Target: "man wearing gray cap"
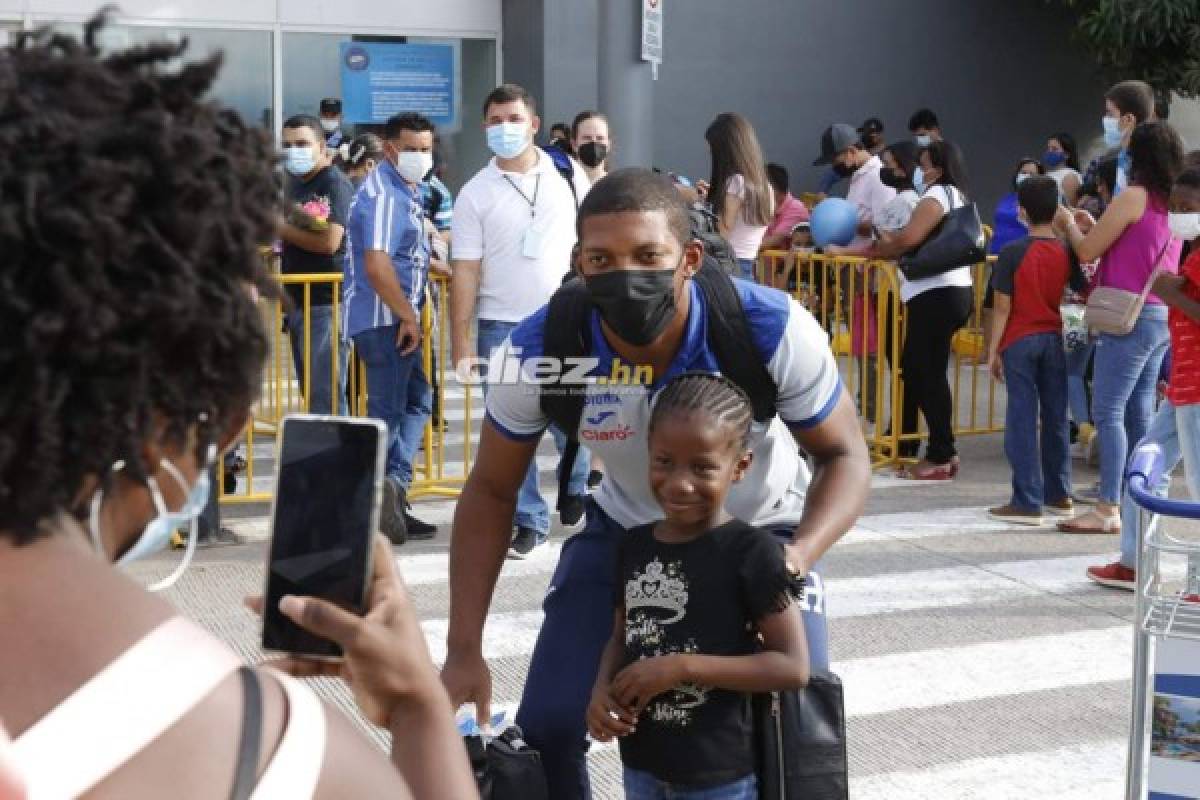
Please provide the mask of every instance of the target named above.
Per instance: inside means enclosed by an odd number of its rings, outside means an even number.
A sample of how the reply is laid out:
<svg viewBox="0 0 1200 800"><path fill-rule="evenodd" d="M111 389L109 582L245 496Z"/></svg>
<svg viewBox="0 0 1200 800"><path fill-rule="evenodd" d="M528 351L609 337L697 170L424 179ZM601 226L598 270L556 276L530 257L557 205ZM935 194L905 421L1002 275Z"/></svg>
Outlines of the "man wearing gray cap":
<svg viewBox="0 0 1200 800"><path fill-rule="evenodd" d="M883 184L880 177L882 162L863 145L856 129L849 124L837 123L826 129L821 138L821 155L813 162L814 166L832 164L834 172L850 179L846 199L858 208L859 222L855 238L845 249L852 251L868 246L871 242L871 234L874 220L895 196L895 190Z"/></svg>

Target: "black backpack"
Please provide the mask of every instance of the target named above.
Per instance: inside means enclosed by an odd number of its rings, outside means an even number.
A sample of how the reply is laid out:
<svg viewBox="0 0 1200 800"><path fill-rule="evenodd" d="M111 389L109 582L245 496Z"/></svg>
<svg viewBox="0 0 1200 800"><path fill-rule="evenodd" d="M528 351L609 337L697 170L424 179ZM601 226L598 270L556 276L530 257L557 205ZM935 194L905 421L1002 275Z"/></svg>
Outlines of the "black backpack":
<svg viewBox="0 0 1200 800"><path fill-rule="evenodd" d="M741 272L733 248L725 238L721 235L717 217L707 206L697 204L689 207L689 218L692 237L700 241L703 245L706 254L711 257L717 266L728 275L740 276Z"/></svg>
<svg viewBox="0 0 1200 800"><path fill-rule="evenodd" d="M745 391L752 401L755 422L764 423L775 417L778 388L754 345L749 325L737 289L728 273L711 257L707 255L694 278L705 299L707 340L721 373ZM590 352L590 313L593 307L581 277L572 277L555 292L548 305L543 337L545 356L567 363L566 359L584 357ZM561 459L557 476L559 485L558 508L566 498L570 472L579 448L578 427L584 409L585 395L583 386L563 385L561 381L542 383L539 403L543 412L567 436L568 442Z"/></svg>

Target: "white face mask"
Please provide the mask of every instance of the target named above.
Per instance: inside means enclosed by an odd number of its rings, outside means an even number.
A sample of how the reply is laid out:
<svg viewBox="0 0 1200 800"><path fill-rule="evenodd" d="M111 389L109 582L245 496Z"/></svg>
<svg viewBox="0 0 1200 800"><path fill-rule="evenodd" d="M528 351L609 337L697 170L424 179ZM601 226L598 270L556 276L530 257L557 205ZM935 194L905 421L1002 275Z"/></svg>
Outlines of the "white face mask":
<svg viewBox="0 0 1200 800"><path fill-rule="evenodd" d="M932 143L932 137L928 134L919 134L915 136L915 141L918 147L922 148L927 147Z"/></svg>
<svg viewBox="0 0 1200 800"><path fill-rule="evenodd" d="M147 476L146 483L157 513L147 524L139 538L116 562L119 567L166 549L174 532L182 527L189 526L189 536L183 560L171 575L148 588L153 592L164 590L174 584L189 566L195 551L198 537L197 521L208 502L211 489L209 470L217 458L216 445L209 445L206 463L199 473L196 482L189 488L184 477L177 467L165 458L160 461L160 465L187 495L180 509L173 511L168 509L158 484L153 476ZM99 553L107 557L99 531L99 514L104 492L99 488L92 498L89 519L89 531L93 545ZM115 472L124 469L124 461L119 461L111 468Z"/></svg>
<svg viewBox="0 0 1200 800"><path fill-rule="evenodd" d="M401 177L410 183L420 183L433 167L433 157L431 153L406 151L397 153L396 168Z"/></svg>
<svg viewBox="0 0 1200 800"><path fill-rule="evenodd" d="M327 133L331 133L338 129L340 125L340 118L335 118L331 119L322 117L320 120L321 128Z"/></svg>
<svg viewBox="0 0 1200 800"><path fill-rule="evenodd" d="M1181 240L1190 241L1200 238L1200 212L1180 213L1170 212L1168 216L1169 227L1173 236Z"/></svg>

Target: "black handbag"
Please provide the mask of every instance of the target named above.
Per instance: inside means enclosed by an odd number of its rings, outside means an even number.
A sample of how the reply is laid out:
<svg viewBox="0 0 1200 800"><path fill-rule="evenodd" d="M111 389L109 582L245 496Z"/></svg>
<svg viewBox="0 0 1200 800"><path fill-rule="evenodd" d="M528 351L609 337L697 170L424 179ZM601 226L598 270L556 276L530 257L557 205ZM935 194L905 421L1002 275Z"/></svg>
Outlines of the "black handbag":
<svg viewBox="0 0 1200 800"><path fill-rule="evenodd" d="M914 252L901 257L899 267L905 278L911 281L938 275L959 267L975 264L984 261L986 257L983 228L976 204L965 203L949 210L926 240ZM954 194L947 187L939 185L945 190L952 206Z"/></svg>
<svg viewBox="0 0 1200 800"><path fill-rule="evenodd" d="M831 672L815 672L804 689L754 695L755 744L760 799L765 800L848 800L848 769L844 706L841 680Z"/></svg>
<svg viewBox="0 0 1200 800"><path fill-rule="evenodd" d="M517 726L511 726L498 736L486 742L482 736L472 735L463 737L482 800L549 800L549 795L544 770L539 751L530 748L524 740L522 731Z"/></svg>

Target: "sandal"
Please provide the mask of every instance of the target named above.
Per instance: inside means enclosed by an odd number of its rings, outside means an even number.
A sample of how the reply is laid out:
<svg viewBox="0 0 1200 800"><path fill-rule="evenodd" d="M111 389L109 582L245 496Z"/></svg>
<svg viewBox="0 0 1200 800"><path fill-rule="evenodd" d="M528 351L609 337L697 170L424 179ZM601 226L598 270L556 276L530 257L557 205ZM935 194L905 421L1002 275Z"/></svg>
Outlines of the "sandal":
<svg viewBox="0 0 1200 800"><path fill-rule="evenodd" d="M1058 524L1057 529L1061 532L1075 534L1104 534L1119 533L1121 528L1121 521L1119 516L1106 516L1093 511L1089 511L1072 519Z"/></svg>
<svg viewBox="0 0 1200 800"><path fill-rule="evenodd" d="M908 480L927 481L946 481L953 480L958 473L959 465L957 457L944 464L936 464L923 460L910 467L903 467L896 471L896 478Z"/></svg>

